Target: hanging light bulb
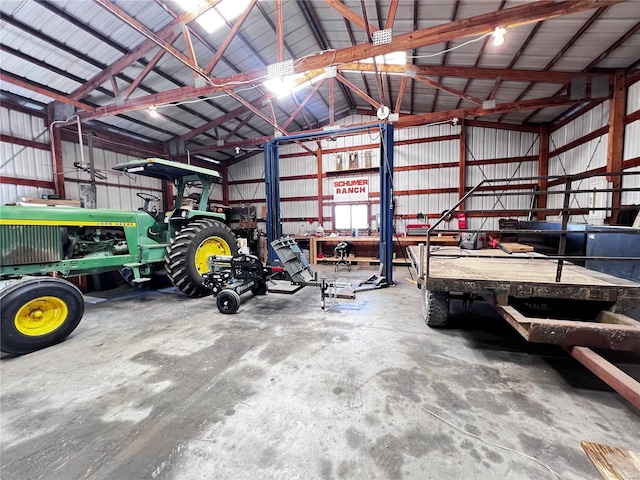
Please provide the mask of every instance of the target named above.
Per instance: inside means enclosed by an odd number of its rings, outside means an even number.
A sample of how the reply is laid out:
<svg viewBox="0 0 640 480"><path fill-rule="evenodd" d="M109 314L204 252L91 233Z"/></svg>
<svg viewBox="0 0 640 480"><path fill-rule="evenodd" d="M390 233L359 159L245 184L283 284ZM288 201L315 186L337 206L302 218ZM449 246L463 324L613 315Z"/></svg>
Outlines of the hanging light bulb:
<svg viewBox="0 0 640 480"><path fill-rule="evenodd" d="M149 112L149 115L153 118L159 117L158 116L157 107L154 105L150 105L148 108Z"/></svg>
<svg viewBox="0 0 640 480"><path fill-rule="evenodd" d="M501 27L496 27L496 28L492 34L493 39L493 43L495 46L499 46L503 44L504 42L504 36L506 33L506 29Z"/></svg>

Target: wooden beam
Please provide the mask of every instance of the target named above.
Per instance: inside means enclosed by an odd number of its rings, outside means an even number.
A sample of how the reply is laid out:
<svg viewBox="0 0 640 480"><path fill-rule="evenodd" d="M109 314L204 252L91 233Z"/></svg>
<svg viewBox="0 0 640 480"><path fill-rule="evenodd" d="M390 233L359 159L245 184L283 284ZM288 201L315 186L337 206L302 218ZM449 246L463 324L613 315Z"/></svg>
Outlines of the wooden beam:
<svg viewBox="0 0 640 480"><path fill-rule="evenodd" d="M224 52L231 42L248 16L255 4L256 0L250 0L250 1L247 7L238 19L222 43L218 48L212 60L205 69L206 74L210 74L217 64L220 59L221 59Z"/></svg>
<svg viewBox="0 0 640 480"><path fill-rule="evenodd" d="M548 187L546 178L541 178L548 176L549 144L549 139L550 133L548 124L544 124L540 126L539 135L539 143L538 166L538 176L541 177L538 181L538 187L539 191L546 191ZM547 209L547 194L542 194L537 196L537 208L542 209ZM542 211L536 213L536 219L543 222L546 218L546 214Z"/></svg>
<svg viewBox="0 0 640 480"><path fill-rule="evenodd" d="M53 128L51 132L51 158L54 187L55 193L60 195L62 199L66 199L65 183L64 178L64 165L62 157L62 153L61 128ZM47 106L47 124L51 125L55 119L54 112L55 104L52 103Z"/></svg>
<svg viewBox="0 0 640 480"><path fill-rule="evenodd" d="M4 143L8 143L36 149L50 151L50 144L38 142L37 141L25 139L13 136L12 135L0 134L0 142ZM3 102L3 107L5 106Z"/></svg>
<svg viewBox="0 0 640 480"><path fill-rule="evenodd" d="M335 84L336 78L330 78L329 87L329 124L334 126L335 120Z"/></svg>
<svg viewBox="0 0 640 480"><path fill-rule="evenodd" d="M602 73L585 73L562 71L541 72L537 70L470 67L444 66L418 66L388 65L384 64L378 66L380 72L391 74L403 75L410 69L423 76L441 76L461 78L493 79L500 78L508 81L564 84L568 83L577 76L584 77L589 81L593 78L607 75ZM350 71L373 72L373 65L368 63L353 62L340 65L340 71Z"/></svg>
<svg viewBox="0 0 640 480"><path fill-rule="evenodd" d="M435 112L410 116L401 116L400 120L395 123L396 127L400 128L450 120L454 118L461 118L493 115L513 111L530 110L538 108L543 108L566 104L576 103L576 100L572 100L566 96L527 100L516 102L507 102L492 108L487 108L477 107L466 109L461 109L443 112Z"/></svg>
<svg viewBox="0 0 640 480"><path fill-rule="evenodd" d="M480 99L467 94L463 92L450 87L448 87L438 82L419 76L415 76L416 80L440 90L444 91L460 98L466 99L466 100L477 105L482 105L483 101Z"/></svg>
<svg viewBox="0 0 640 480"><path fill-rule="evenodd" d="M623 0L585 0L578 2L554 2L543 0L465 19L412 32L394 37L391 43L381 45L363 44L301 58L295 64L294 71L298 73L335 64L340 64L401 50L410 50L418 47L436 44L450 40L480 35L491 32L498 26L511 27L566 15L621 2ZM218 84L200 88L186 87L138 99L125 101L124 105L110 105L97 108L91 119L138 109L143 105L167 103L225 90L230 82L241 84L252 83L265 76L267 72L266 67L236 74L217 80Z"/></svg>
<svg viewBox="0 0 640 480"><path fill-rule="evenodd" d="M380 103L377 102L371 98L371 97L361 90L348 80L341 74L337 72L337 79L342 83L348 87L355 93L366 101L370 104L376 109L380 108Z"/></svg>
<svg viewBox="0 0 640 480"><path fill-rule="evenodd" d="M202 68L198 66L194 59L191 59L184 55L176 49L163 38L147 29L146 27L122 10L114 5L110 0L93 0L106 10L145 37L165 50L174 57L197 74L203 77L207 82L212 83L207 73Z"/></svg>
<svg viewBox="0 0 640 480"><path fill-rule="evenodd" d="M27 186L55 190L55 183L50 181L32 179L28 179L9 176L4 175L0 175L0 184L6 184L23 186Z"/></svg>
<svg viewBox="0 0 640 480"><path fill-rule="evenodd" d="M33 83L21 77L19 77L4 71L0 71L0 80L8 83L48 97L54 100L83 109L89 112L93 112L95 111L94 107L86 103L75 100L60 92L57 92L40 85Z"/></svg>
<svg viewBox="0 0 640 480"><path fill-rule="evenodd" d="M154 69L158 62L163 56L167 52L160 48L151 60L144 68L142 72L138 75L125 92L123 96L125 100L131 96L131 95L136 89L148 74ZM167 39L169 43L173 43L177 38L179 34L175 34Z"/></svg>
<svg viewBox="0 0 640 480"><path fill-rule="evenodd" d="M96 88L104 83L109 76L114 75L120 72L125 68L140 59L158 45L149 39L147 39L128 53L119 59L84 84L75 91L71 93L70 97L77 100L83 97ZM221 0L206 0L203 4L192 12L183 14L176 18L156 34L158 38L167 41L175 35L174 29L183 23L186 24L193 20L219 2Z"/></svg>
<svg viewBox="0 0 640 480"><path fill-rule="evenodd" d="M238 122L238 124L224 139L225 143L227 141L236 134L239 130L241 128L254 116L254 112L249 112L243 120Z"/></svg>
<svg viewBox="0 0 640 480"><path fill-rule="evenodd" d="M337 11L348 20L355 24L362 29L366 31L367 24L366 24L364 19L351 10L338 0L324 0L324 4L325 3L332 8ZM379 30L374 26L369 24L370 31L374 32Z"/></svg>
<svg viewBox="0 0 640 480"><path fill-rule="evenodd" d="M482 128L486 128L502 130L506 130L522 132L528 132L535 133L539 132L539 127L535 126L531 126L514 124L489 121L473 120L464 120L468 127L469 126Z"/></svg>
<svg viewBox="0 0 640 480"><path fill-rule="evenodd" d="M276 36L277 56L278 62L284 61L284 38L283 15L283 11L282 0L275 0L276 18Z"/></svg>
<svg viewBox="0 0 640 480"><path fill-rule="evenodd" d="M385 25L384 29L392 29L395 19L399 2L399 0L391 0L389 6L389 8Z"/></svg>
<svg viewBox="0 0 640 480"><path fill-rule="evenodd" d="M326 78L322 78L322 80L315 85L305 98L291 115L288 119L283 126L285 130L294 119L301 111L313 96L323 84Z"/></svg>
<svg viewBox="0 0 640 480"><path fill-rule="evenodd" d="M626 75L624 69L619 69L614 76L614 86L613 97L610 103L610 110L608 136L607 163L606 173L615 172L621 172L622 170L624 139L625 128L624 123L624 117L626 110ZM615 225L618 216L621 203L621 192L615 190L612 194L612 207L610 224ZM613 188L617 189L622 187L622 176L608 176L607 180L613 184Z"/></svg>
<svg viewBox="0 0 640 480"><path fill-rule="evenodd" d="M466 144L466 126L464 120L460 121L461 130L459 140L459 166L458 164L459 174L458 197L460 200L465 196L466 180L467 149ZM459 205L459 210L464 210L464 202Z"/></svg>
<svg viewBox="0 0 640 480"><path fill-rule="evenodd" d="M556 157L585 143L608 133L609 128L608 126L604 126L567 144L554 150L549 153L549 158Z"/></svg>
<svg viewBox="0 0 640 480"><path fill-rule="evenodd" d="M322 149L319 145L316 152L317 162L317 191L318 213L318 220L319 226L322 226L323 220L324 220L323 215L323 162L322 157L323 153Z"/></svg>
<svg viewBox="0 0 640 480"><path fill-rule="evenodd" d="M588 347L569 347L567 350L572 356L636 407L640 409L640 383L630 376L616 367Z"/></svg>
<svg viewBox="0 0 640 480"><path fill-rule="evenodd" d="M399 90L395 108L393 113L400 113L402 102L406 88L407 81L408 77L407 76L403 76Z"/></svg>

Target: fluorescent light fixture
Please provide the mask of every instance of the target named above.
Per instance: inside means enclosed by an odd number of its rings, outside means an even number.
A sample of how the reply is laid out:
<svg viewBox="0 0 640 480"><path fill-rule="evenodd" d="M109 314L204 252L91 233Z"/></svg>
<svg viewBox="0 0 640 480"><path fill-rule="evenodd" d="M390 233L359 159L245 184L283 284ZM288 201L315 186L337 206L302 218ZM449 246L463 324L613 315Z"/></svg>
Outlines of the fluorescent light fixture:
<svg viewBox="0 0 640 480"><path fill-rule="evenodd" d="M406 51L397 51L399 52L394 52L384 55L376 56L375 60L377 64L396 65L406 65ZM360 61L360 62L365 63L373 63L373 58L369 57Z"/></svg>
<svg viewBox="0 0 640 480"><path fill-rule="evenodd" d="M270 79L265 81L263 85L272 92L276 94L278 98L283 98L290 94L294 90L295 86L295 79L290 76L280 77Z"/></svg>
<svg viewBox="0 0 640 480"><path fill-rule="evenodd" d="M325 72L298 85L297 80L304 76L304 73L297 73L299 74L287 75L282 77L278 77L266 80L263 85L272 92L276 94L278 98L283 98L292 93L317 84L320 81L325 77Z"/></svg>
<svg viewBox="0 0 640 480"><path fill-rule="evenodd" d="M230 22L239 16L247 7L250 0L223 0L214 7L199 16L196 20L209 34L225 25L227 20ZM202 5L202 0L177 0L178 4L187 12L192 12Z"/></svg>
<svg viewBox="0 0 640 480"><path fill-rule="evenodd" d="M493 39L493 43L495 46L499 46L503 44L504 42L504 36L506 33L506 29L501 27L496 27L496 28L492 34Z"/></svg>

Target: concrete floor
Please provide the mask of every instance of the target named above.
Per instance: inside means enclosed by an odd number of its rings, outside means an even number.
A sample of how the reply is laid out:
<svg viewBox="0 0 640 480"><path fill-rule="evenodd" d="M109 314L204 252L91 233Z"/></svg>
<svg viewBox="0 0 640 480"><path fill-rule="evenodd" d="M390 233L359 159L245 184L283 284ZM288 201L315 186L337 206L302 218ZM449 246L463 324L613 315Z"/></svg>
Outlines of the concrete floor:
<svg viewBox="0 0 640 480"><path fill-rule="evenodd" d="M638 451L640 443L640 413L557 347L528 345L483 303L467 311L455 302L456 328L434 331L423 324L420 312L420 290L406 281L407 269L396 268L397 287L359 294L355 300L343 300L322 312L317 288L306 288L292 296L273 294L256 298L246 295L238 315L220 315L212 298L187 299L176 290L137 291L128 287L93 294L110 300L89 306L79 328L64 343L26 356L1 360L1 479L189 479L531 479L554 478L541 465L463 434L427 412L424 408L482 438L536 457L567 479L601 478L579 445L582 439ZM358 266L349 274L318 266L328 277L366 278L374 270ZM629 372L640 378L640 364L635 356L621 356Z"/></svg>

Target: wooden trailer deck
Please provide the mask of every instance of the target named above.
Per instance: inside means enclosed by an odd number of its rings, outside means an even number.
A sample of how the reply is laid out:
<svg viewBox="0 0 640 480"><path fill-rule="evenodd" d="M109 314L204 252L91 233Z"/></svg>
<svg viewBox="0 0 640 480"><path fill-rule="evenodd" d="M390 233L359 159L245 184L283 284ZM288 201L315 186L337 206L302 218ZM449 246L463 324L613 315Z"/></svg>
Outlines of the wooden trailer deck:
<svg viewBox="0 0 640 480"><path fill-rule="evenodd" d="M640 409L640 383L608 362L590 348L640 352L640 323L623 313L633 311L640 314L640 283L598 272L565 262L560 281L556 283L557 262L537 253L506 253L497 249L465 250L454 247L442 247L432 251L428 259L423 246L408 247L409 256L418 273L419 285L424 291L423 317L431 327L428 317L430 292L472 294L480 296L491 304L506 321L528 341L536 343L547 343L563 346L573 356ZM531 317L523 314L513 305L515 299L535 299L539 301L554 299L578 300L587 308L593 307L594 321L587 321ZM609 307L602 310L604 304Z"/></svg>

